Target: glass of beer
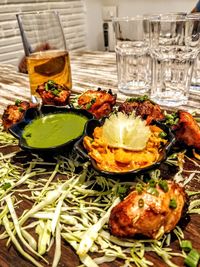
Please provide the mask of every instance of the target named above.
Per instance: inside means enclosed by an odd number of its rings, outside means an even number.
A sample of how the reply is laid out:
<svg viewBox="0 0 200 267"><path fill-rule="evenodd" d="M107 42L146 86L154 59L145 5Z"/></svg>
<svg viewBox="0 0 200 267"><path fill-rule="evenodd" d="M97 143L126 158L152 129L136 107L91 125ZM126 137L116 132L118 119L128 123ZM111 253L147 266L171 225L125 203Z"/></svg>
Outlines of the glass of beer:
<svg viewBox="0 0 200 267"><path fill-rule="evenodd" d="M66 42L60 20L59 15L56 11L42 11L38 12L27 12L16 15L21 35L26 58L27 66L29 77L30 83L31 95L33 102L37 101L39 100L39 96L36 91L37 87L45 82L50 80L71 89L72 85L71 71L70 64L70 60L68 50L66 46Z"/></svg>

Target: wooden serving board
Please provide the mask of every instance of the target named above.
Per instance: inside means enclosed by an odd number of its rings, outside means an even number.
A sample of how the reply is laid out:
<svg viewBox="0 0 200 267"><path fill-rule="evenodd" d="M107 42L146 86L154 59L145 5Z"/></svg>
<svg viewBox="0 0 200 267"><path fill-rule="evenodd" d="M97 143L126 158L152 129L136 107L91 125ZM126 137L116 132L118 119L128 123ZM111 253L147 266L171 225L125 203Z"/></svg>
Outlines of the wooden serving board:
<svg viewBox="0 0 200 267"><path fill-rule="evenodd" d="M84 51L70 53L71 61L73 85L72 91L75 93L81 93L88 89L96 89L100 87L103 89L112 89L114 93L118 93L118 100L123 100L127 97L120 94L117 89L117 79L115 59L115 54L111 53ZM8 104L13 104L16 99L25 100L30 99L30 94L28 76L18 73L15 67L7 64L0 64L0 115ZM6 245L7 240L0 240L0 267L33 267L33 265L21 256L12 244L8 248ZM185 234L185 239L191 240L194 248L198 249L200 252L200 215L191 215L180 224ZM75 267L81 264L78 257L75 252L66 242L62 241L62 255L58 267ZM181 109L192 110L197 110L200 115L200 93L199 89L190 92L189 103ZM167 266L160 258L153 253L148 253L147 258L154 263L154 267L163 267ZM200 191L200 179L196 174L187 187L188 190L195 191ZM169 167L163 166L162 171L164 177L169 178L171 177L174 171L174 167ZM187 160L185 161L185 169L191 171L196 170L200 170L195 164ZM110 263L105 263L100 266L104 267L119 267L123 265L122 261L118 260ZM19 149L16 145L15 147L10 146L4 148L0 148L0 152L6 154ZM52 264L54 252L54 248L52 248L47 255L45 255L50 264L43 267L51 266ZM181 267L184 266L183 262L183 258L178 257L174 257L173 262ZM171 245L175 252L181 251L177 240L174 240ZM19 207L23 210L30 206L29 200L24 200ZM184 175L188 176L189 172ZM4 231L1 227L0 231Z"/></svg>
<svg viewBox="0 0 200 267"><path fill-rule="evenodd" d="M8 247L6 245L7 240L0 240L0 267L33 267L34 265L25 259L18 253L13 244ZM185 235L185 239L191 240L194 248L198 249L200 252L200 215L194 215L186 216L179 224L183 231ZM58 266L63 267L75 267L81 264L78 257L73 249L63 240L62 243L62 254L60 262ZM146 254L146 258L153 262L155 267L163 267L167 266L163 261L163 260L153 253ZM200 181L197 174L195 175L186 188L191 191L200 191ZM168 178L174 174L174 167L170 167L170 165L163 164L161 167L162 178ZM194 170L200 170L193 162L186 159L184 169L191 171ZM0 149L3 154L11 153L13 151L21 151L17 146L9 146ZM51 266L53 260L54 252L54 246L44 257L49 261L50 265L46 265L42 263L44 267ZM119 260L116 261L99 265L105 267L119 267L123 265L123 261ZM180 252L179 244L177 240L175 240L170 244L174 252ZM174 257L172 261L180 267L184 266L183 262L183 258L179 257ZM26 209L31 206L28 200L23 200L22 204L20 204L20 209ZM189 175L187 172L185 176ZM1 226L1 232L3 229Z"/></svg>

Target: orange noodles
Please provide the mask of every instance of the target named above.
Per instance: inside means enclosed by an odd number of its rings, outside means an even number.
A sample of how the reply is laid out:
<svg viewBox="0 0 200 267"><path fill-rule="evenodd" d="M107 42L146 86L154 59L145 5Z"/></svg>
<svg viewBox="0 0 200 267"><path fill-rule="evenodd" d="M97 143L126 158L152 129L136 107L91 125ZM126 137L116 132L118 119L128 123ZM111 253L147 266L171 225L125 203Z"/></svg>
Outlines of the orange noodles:
<svg viewBox="0 0 200 267"><path fill-rule="evenodd" d="M84 146L88 152L89 156L95 160L98 166L102 170L112 172L125 172L145 167L151 165L159 160L162 155L162 148L164 144L168 141L160 137L160 133L164 131L155 125L151 125L150 128L151 134L144 149L140 151L128 150L121 148L116 148L110 147L103 136L102 131L103 133L103 127L97 127L94 129L93 138L89 137L90 136L85 136L83 142Z"/></svg>

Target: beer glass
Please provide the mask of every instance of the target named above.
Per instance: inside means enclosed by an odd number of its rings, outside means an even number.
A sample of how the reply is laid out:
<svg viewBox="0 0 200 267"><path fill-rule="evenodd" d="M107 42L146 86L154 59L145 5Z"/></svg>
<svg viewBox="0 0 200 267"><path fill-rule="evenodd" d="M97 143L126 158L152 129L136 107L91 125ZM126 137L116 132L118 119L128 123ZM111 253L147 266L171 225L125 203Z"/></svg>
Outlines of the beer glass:
<svg viewBox="0 0 200 267"><path fill-rule="evenodd" d="M174 107L187 104L193 69L194 62L199 52L200 46L199 25L200 27L200 16L197 17L187 16L180 14L163 14L156 17L152 17L149 21L150 31L150 52L153 59L152 80L151 95L151 99L160 104L165 106Z"/></svg>
<svg viewBox="0 0 200 267"><path fill-rule="evenodd" d="M72 84L70 62L69 54L66 45L66 43L58 12L52 11L42 11L40 12L22 13L16 15L22 39L24 49L27 61L27 65L32 99L33 101L39 99L39 95L37 95L36 90L39 85L51 80L57 83L65 86L71 90Z"/></svg>

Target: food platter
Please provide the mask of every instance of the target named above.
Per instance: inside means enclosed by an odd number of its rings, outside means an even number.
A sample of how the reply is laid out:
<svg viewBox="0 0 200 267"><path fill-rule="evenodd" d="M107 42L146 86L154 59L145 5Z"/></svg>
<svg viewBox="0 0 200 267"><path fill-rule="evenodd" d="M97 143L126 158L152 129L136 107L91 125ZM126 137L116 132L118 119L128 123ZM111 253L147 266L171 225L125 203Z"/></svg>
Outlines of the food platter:
<svg viewBox="0 0 200 267"><path fill-rule="evenodd" d="M16 172L21 182L13 181L13 185L8 185L8 191L3 192L3 197L7 195L6 199L6 203L14 202L8 193L12 191L20 202L15 208L18 218L23 217L22 210L31 208L33 202L38 200L38 194L41 198L45 192L54 190L59 191L57 181L59 181L60 186L66 185L65 190L71 194L62 199L62 190L57 197L58 201L53 202L53 196L49 203L50 207L45 207L32 216L27 216L27 225L31 225L31 220L36 221L36 226L43 221L43 223L48 221L43 212L48 213L48 219L54 221L54 234L51 233L52 238L56 237L58 226L62 229L61 248L58 241L44 253L44 257L52 264L55 250L62 250L60 262L64 266L78 266L82 263L86 266L123 266L124 262L123 258L126 259L127 266L133 266L136 260L140 266L147 266L153 264L156 266L176 266L183 266L184 259L181 255L179 239L183 240L187 239L192 240L193 247L199 249L199 239L190 238L192 233L195 237L199 235L199 215L194 213L197 207L192 196L189 203L190 207L189 212L172 232L166 235L160 241L152 241L145 238L131 238L125 239L111 236L107 224L102 222L107 216L106 210L110 209L120 195L119 190L123 191L131 186L135 186L137 182L144 178L144 176L158 176L167 179L171 178L177 181L184 183L188 191L195 191L194 196L198 197L199 188L195 181L198 177L200 166L196 160L186 151L179 150L169 154L167 160L163 162L163 160L154 166L153 170L148 170L146 174L138 172L131 181L124 178L119 180L117 175L112 174L110 178L102 176L101 172L97 172L91 169L87 161L83 162L77 158L77 155L73 153L69 156L62 155L55 156L48 160L40 158L36 155L21 151L18 146L12 146L12 142L7 146L1 149L6 156L2 156L1 161L2 167L6 162L12 165L12 171ZM13 259L17 252L11 245L11 256L7 257L10 266L14 266ZM59 206L60 200L62 200L64 205L59 214L59 222L53 219ZM20 257L20 266L34 266L36 263L30 263L26 260ZM39 235L34 226L29 232L37 241ZM45 260L40 259L36 256L38 266L46 266ZM93 232L97 226L97 239L93 242ZM0 243L4 244L3 249L6 254L7 249L5 245L5 240L1 240ZM18 167L24 171L20 179ZM87 246L91 241L93 246L89 248ZM81 247L86 248L86 252L82 252ZM99 222L103 223L98 230ZM12 216L7 216L11 221ZM11 153L12 149L17 152ZM46 249L50 246L48 242ZM173 134L170 139L173 141ZM18 188L18 184L23 186ZM103 209L99 207L103 204ZM190 212L195 214L190 216ZM2 227L6 225L6 220ZM92 202L96 203L93 207ZM37 182L34 180L37 176ZM168 250L169 246L172 251ZM31 186L31 190L27 189ZM95 208L98 207L99 211Z"/></svg>
<svg viewBox="0 0 200 267"><path fill-rule="evenodd" d="M100 86L106 89L113 88L117 93L115 55L111 53L89 52L79 52L71 54L71 59L73 75L73 91L80 93L89 88L94 89ZM171 163L182 162L183 154L179 154L179 160L173 155L169 160L169 164L162 163L159 168L163 178L172 178L176 177L178 181L182 176L186 182L190 177L191 179L185 186L188 191L198 192L200 190L199 181L199 162L189 150L184 155L184 165L180 166ZM55 174L55 169L56 163L53 158L47 164L36 157L26 152L21 151L17 144L16 140L9 137L7 146L1 147L1 151L6 158L4 160L1 154L1 166L4 167L10 164L9 159L16 166L24 164L23 171L33 163L38 172L42 166L49 174L38 173L33 180L44 183L46 178ZM0 90L2 98L1 101L1 114L8 103L13 103L16 98L25 99L29 99L28 78L18 73L10 66L1 66L1 85ZM33 267L34 265L22 256L12 244L7 247L7 238L0 240L1 249L0 258L0 265L14 267L18 266L27 267ZM194 248L200 249L200 225L199 214L195 213L189 213L179 225L184 233L184 239L191 240ZM75 250L71 245L62 238L61 243L61 257L59 266L72 267L81 265L80 259ZM29 209L33 206L33 201L30 196L30 191L38 191L33 189L28 192L21 192L14 190L14 194L18 196L22 202L15 206L18 216L22 213L23 210ZM152 262L154 266L162 267L170 265L165 263L161 256L152 251L145 252L145 257ZM189 103L182 109L189 110L196 110L199 106L199 92L191 91ZM178 239L172 233L172 237L169 247L167 244L161 252L171 249L173 253L181 253ZM55 242L50 250L43 256L49 261L49 265L36 257L43 266L52 266L55 248ZM107 266L116 267L123 266L124 261L118 258L117 259L98 265L100 266L109 267ZM63 166L70 166L64 158L61 165L62 172L56 173L56 181L70 176L63 174ZM184 266L184 259L180 256L173 255L170 260L178 266ZM92 258L103 256L97 252L88 252ZM199 194L190 196L189 203L199 198ZM120 101L124 99L119 93L118 97ZM30 232L37 238L33 228ZM114 180L108 178L102 181L109 181ZM77 170L80 171L81 166L76 166ZM100 177L100 174L94 176L95 178ZM39 219L32 218L33 222ZM179 153L185 151L184 147ZM26 182L21 188L26 187ZM1 225L1 231L5 228ZM119 248L123 248L122 243ZM184 170L178 168L184 167ZM117 178L114 182L118 182ZM28 197L24 196L28 193ZM73 172L73 167L70 171Z"/></svg>
<svg viewBox="0 0 200 267"><path fill-rule="evenodd" d="M197 248L200 246L199 240L199 215L191 214L187 220L180 225L184 232L186 239L192 240L193 246ZM1 258L1 264L5 264L2 266L16 266L15 258L17 258L20 263L20 266L35 266L26 260L19 256L16 250L13 246L11 246L8 253L8 249L6 246L6 240L0 240L1 248L1 255L7 255L3 258ZM62 241L62 253L61 262L62 266L67 266L74 267L80 264L79 258L72 248L66 242ZM151 252L152 253L148 253L148 259L152 261L156 266L165 266L163 260L159 258L156 254ZM19 164L19 161L27 160L27 155L19 151L19 150L16 146L13 150L18 150L17 156L14 157L14 162ZM187 187L189 191L190 190L195 191L199 190L197 181L198 177L194 178ZM20 205L20 209L26 209L31 207L32 203L29 199L24 199ZM166 176L171 176L173 173L170 166L163 166L162 167L162 174ZM185 167L186 170L198 169L196 165L186 158ZM171 246L175 252L180 251L179 245L176 237L171 243L170 248ZM111 263L104 263L103 267L104 266L122 266L122 261L118 259ZM178 266L183 266L183 259L180 257L174 257L173 260ZM52 248L48 254L48 259L52 264L52 260L54 252ZM11 153L12 146L4 148L4 154ZM37 178L38 179L42 178L42 175L38 175ZM189 175L186 171L185 176ZM92 254L93 255L97 255L96 253ZM44 166L45 164L41 165Z"/></svg>

